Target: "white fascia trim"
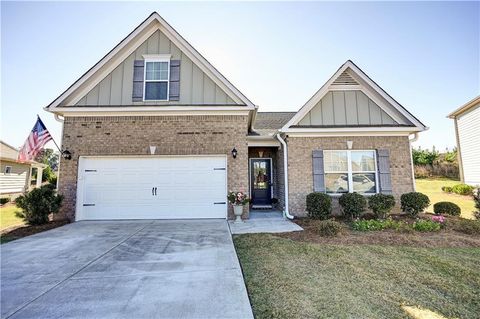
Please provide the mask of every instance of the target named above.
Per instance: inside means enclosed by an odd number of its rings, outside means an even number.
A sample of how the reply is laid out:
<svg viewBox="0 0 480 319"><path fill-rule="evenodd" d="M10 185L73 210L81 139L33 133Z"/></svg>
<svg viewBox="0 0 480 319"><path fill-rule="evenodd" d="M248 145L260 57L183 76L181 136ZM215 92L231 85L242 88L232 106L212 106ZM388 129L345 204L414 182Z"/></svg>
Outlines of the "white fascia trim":
<svg viewBox="0 0 480 319"><path fill-rule="evenodd" d="M272 135L273 136L247 136L247 143L248 147L280 147L281 145L277 139Z"/></svg>
<svg viewBox="0 0 480 319"><path fill-rule="evenodd" d="M285 131L291 126L297 124L330 90L337 90L341 87L345 87L346 86L331 85L340 75L349 68L372 88L409 120L421 131L428 129L409 113L387 94L362 71L354 64L350 61L346 61L334 74L305 104L297 113L296 115L291 118L289 122L282 127L281 131ZM383 105L376 99L372 98L371 94L367 94L368 90L369 89L363 88L364 93L376 103L380 106ZM381 108L388 114L398 121L393 115L388 112L388 108Z"/></svg>
<svg viewBox="0 0 480 319"><path fill-rule="evenodd" d="M196 107L161 107L161 109L158 107L97 107L93 108L85 107L59 107L54 110L54 113L65 117L88 116L155 116L178 115L248 115L251 110L244 107L204 107L200 108Z"/></svg>
<svg viewBox="0 0 480 319"><path fill-rule="evenodd" d="M356 136L364 137L383 136L403 136L407 137L412 133L408 132L382 131L378 131L374 132L373 131L367 132L344 132L338 131L336 132L285 132L289 137L340 137L345 136L343 137Z"/></svg>
<svg viewBox="0 0 480 319"><path fill-rule="evenodd" d="M332 132L336 133L341 132L371 132L369 133L376 132L404 132L408 133L417 132L421 130L416 127L332 127L328 128L290 128L281 132L289 134L292 133L325 133Z"/></svg>
<svg viewBox="0 0 480 319"><path fill-rule="evenodd" d="M247 98L218 71L167 23L158 13L155 12L148 18L91 69L78 80L69 88L43 110L55 112L55 108L66 99L93 76L98 71L113 59L122 50L129 45L134 38L143 32L147 32L132 45L115 59L115 63L112 62L108 67L97 76L97 80L93 81L80 92L77 92L69 104L75 104L107 75L111 72L125 59L136 50L138 46L146 40L155 32L159 30L163 33L204 72L210 76L214 83L226 91L227 95L237 103L253 107L255 105ZM150 30L146 29L150 24Z"/></svg>

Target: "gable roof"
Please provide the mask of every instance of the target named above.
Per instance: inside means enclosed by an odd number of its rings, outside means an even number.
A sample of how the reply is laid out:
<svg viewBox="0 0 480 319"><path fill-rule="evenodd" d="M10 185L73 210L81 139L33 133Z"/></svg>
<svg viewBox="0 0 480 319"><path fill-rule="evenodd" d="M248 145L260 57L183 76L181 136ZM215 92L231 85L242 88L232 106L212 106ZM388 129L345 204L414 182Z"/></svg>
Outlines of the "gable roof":
<svg viewBox="0 0 480 319"><path fill-rule="evenodd" d="M480 104L480 95L479 95L457 109L448 115L448 118L454 119L455 118L460 115L461 115L469 110L474 107Z"/></svg>
<svg viewBox="0 0 480 319"><path fill-rule="evenodd" d="M239 104L246 106L250 109L254 109L255 105L232 84L195 49L174 29L156 12L154 12L138 26L99 61L45 108L45 110L53 112L56 108L61 106L67 100L69 105L73 105L79 100L91 89L96 85L142 43L155 32L159 30L163 33L205 73L220 87L227 93L230 98Z"/></svg>
<svg viewBox="0 0 480 319"><path fill-rule="evenodd" d="M356 65L351 60L347 60L333 75L300 109L282 128L281 131L288 131L299 123L310 110L331 90L353 90L351 89L361 90L365 93L372 92L368 97L372 99L381 107L384 103L380 103L380 100L384 100L387 103L392 106L392 111L385 107L381 108L399 124L397 130L423 131L428 128L394 99ZM380 124L378 127L384 126Z"/></svg>

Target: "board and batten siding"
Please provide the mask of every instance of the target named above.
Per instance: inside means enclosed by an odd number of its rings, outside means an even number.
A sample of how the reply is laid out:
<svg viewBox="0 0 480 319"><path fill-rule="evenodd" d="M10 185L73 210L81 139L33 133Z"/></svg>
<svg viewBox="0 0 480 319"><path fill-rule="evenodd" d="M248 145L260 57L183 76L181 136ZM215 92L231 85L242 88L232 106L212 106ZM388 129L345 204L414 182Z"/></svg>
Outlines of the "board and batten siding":
<svg viewBox="0 0 480 319"><path fill-rule="evenodd" d="M348 90L342 91L329 91L305 116L299 123L299 125L313 126L317 125L322 126L367 125L392 125L399 124L364 93L359 90Z"/></svg>
<svg viewBox="0 0 480 319"><path fill-rule="evenodd" d="M477 105L465 113L457 117L458 140L459 142L463 172L464 182L471 185L480 185L480 143L479 145L480 137L480 104Z"/></svg>
<svg viewBox="0 0 480 319"><path fill-rule="evenodd" d="M2 161L1 165L0 178L0 194L21 193L25 191L30 173L30 165L26 165L12 162ZM6 165L12 167L11 173L5 175L5 169Z"/></svg>
<svg viewBox="0 0 480 319"><path fill-rule="evenodd" d="M174 105L178 104L185 105L236 105L236 103L197 66L173 43L159 30L154 33L97 85L75 104L78 106L108 106L133 105ZM133 76L133 68L134 60L143 60L143 54L171 54L171 60L180 60L180 97L179 101L137 102L132 102Z"/></svg>

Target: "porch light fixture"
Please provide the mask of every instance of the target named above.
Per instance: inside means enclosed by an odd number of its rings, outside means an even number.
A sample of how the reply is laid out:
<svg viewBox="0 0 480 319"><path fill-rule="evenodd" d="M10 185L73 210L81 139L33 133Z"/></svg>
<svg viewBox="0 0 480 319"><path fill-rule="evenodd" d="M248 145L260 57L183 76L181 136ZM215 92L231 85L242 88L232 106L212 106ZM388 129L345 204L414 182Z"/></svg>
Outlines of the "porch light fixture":
<svg viewBox="0 0 480 319"><path fill-rule="evenodd" d="M153 155L154 155L156 150L156 146L149 146L150 154Z"/></svg>
<svg viewBox="0 0 480 319"><path fill-rule="evenodd" d="M71 160L72 156L70 151L66 150L65 150L61 152L62 158L66 160Z"/></svg>
<svg viewBox="0 0 480 319"><path fill-rule="evenodd" d="M233 158L235 159L237 156L237 151L235 147L234 147L231 152Z"/></svg>
<svg viewBox="0 0 480 319"><path fill-rule="evenodd" d="M347 141L347 147L350 151L352 149L353 145L353 141Z"/></svg>

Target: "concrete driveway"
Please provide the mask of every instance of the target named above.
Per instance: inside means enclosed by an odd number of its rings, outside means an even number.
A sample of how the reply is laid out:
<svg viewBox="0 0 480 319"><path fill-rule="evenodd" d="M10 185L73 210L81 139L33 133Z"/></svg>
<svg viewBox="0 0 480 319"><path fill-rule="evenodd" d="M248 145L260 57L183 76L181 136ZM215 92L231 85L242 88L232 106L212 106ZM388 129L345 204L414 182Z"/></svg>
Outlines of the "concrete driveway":
<svg viewBox="0 0 480 319"><path fill-rule="evenodd" d="M78 222L9 243L1 245L1 318L253 318L242 274L229 231L226 220L206 220L158 221L112 221Z"/></svg>

